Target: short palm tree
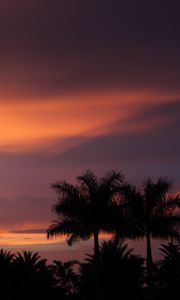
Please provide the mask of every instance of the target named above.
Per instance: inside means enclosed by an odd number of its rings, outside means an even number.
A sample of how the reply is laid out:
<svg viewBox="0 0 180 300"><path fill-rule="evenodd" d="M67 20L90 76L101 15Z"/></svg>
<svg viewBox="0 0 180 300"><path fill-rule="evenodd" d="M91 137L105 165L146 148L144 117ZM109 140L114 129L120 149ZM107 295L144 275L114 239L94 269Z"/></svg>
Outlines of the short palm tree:
<svg viewBox="0 0 180 300"><path fill-rule="evenodd" d="M3 264L4 265L9 266L11 263L14 256L14 254L9 251L3 250L5 249L0 249L0 262L1 268Z"/></svg>
<svg viewBox="0 0 180 300"><path fill-rule="evenodd" d="M12 283L11 285L12 279L12 263L14 255L14 254L9 251L8 251L1 249L0 252L0 299L10 299L12 296Z"/></svg>
<svg viewBox="0 0 180 300"><path fill-rule="evenodd" d="M172 243L167 243L169 244L162 244L160 250L163 257L159 264L159 275L160 285L162 289L163 293L163 299L180 299L180 245Z"/></svg>
<svg viewBox="0 0 180 300"><path fill-rule="evenodd" d="M38 299L44 295L48 295L50 293L51 281L51 276L46 267L46 259L41 259L40 255L36 252L34 253L30 251L24 251L21 253L18 252L14 258L13 265L13 272L14 276L13 289L15 298L20 299Z"/></svg>
<svg viewBox="0 0 180 300"><path fill-rule="evenodd" d="M139 256L133 255L133 249L129 249L127 244L125 244L123 240L119 239L117 238L106 241L103 241L100 247L99 275L99 293L102 299L120 299L121 295L126 295L126 299L141 299L141 289L143 282L144 265L143 267L144 259ZM95 263L93 255L88 255L86 262L81 264L82 287L83 299L94 299L96 288L96 279L94 275L96 263Z"/></svg>
<svg viewBox="0 0 180 300"><path fill-rule="evenodd" d="M99 254L99 233L104 231L107 232L111 230L110 222L111 216L111 209L112 199L116 194L123 180L123 176L121 172L113 171L107 172L107 174L103 177L98 178L93 172L88 170L84 175L77 177L78 185L73 185L65 181L53 184L52 187L57 193L58 197L57 203L53 206L53 211L58 215L58 219L48 228L47 234L48 238L66 235L68 244L71 245L76 241L81 240L86 240L93 236L94 238L94 254L98 261Z"/></svg>
<svg viewBox="0 0 180 300"><path fill-rule="evenodd" d="M25 268L30 270L35 271L39 270L41 267L45 265L46 261L46 259L41 259L41 257L37 252L25 251L21 252L23 253L17 252L17 253L14 260L14 264L18 265L20 267Z"/></svg>
<svg viewBox="0 0 180 300"><path fill-rule="evenodd" d="M56 286L61 288L65 290L67 294L74 294L78 292L79 282L79 275L75 272L74 267L77 264L79 264L79 262L75 260L65 261L67 262L58 261L54 260L56 261L53 261L53 265L50 266L50 269L53 275L56 280Z"/></svg>

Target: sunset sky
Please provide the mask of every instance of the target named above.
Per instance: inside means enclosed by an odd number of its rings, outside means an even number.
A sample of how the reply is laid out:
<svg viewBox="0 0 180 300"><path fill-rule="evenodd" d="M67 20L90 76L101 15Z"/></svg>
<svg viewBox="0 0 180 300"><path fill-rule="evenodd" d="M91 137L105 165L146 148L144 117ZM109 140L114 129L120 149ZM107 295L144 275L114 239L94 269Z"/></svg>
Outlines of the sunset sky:
<svg viewBox="0 0 180 300"><path fill-rule="evenodd" d="M67 247L64 240L47 241L44 231L56 217L51 213L51 207L55 200L55 195L50 188L50 183L65 179L74 182L76 176L81 174L88 169L93 169L99 176L109 169L116 168L122 170L128 180L138 185L147 177L170 176L174 181L174 191L180 191L180 142L179 138L180 120L180 25L178 1L92 0L42 0L0 0L0 7L0 216L0 236L1 246L10 249L27 248L48 253L65 253ZM75 245L72 251L82 251L81 245Z"/></svg>

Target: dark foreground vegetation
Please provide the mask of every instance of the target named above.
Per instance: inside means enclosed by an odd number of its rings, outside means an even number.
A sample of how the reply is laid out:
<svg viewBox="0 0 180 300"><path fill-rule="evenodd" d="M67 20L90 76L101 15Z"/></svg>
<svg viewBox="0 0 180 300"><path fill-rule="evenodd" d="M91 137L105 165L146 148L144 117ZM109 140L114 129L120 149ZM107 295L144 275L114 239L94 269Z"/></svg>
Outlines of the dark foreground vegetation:
<svg viewBox="0 0 180 300"><path fill-rule="evenodd" d="M72 260L67 262L55 261L50 265L36 253L28 252L18 253L14 255L1 249L0 256L0 299L5 300L11 300L15 299L22 300L33 300L49 299L70 300L115 299L139 300L147 299L180 300L180 250L177 244L170 243L162 245L160 251L161 255L161 259L153 265L153 286L148 289L147 282L147 275L144 258L133 254L133 250L128 248L127 244L121 240L116 238L108 241L103 241L100 247L98 268L94 256L87 255L85 262L81 263Z"/></svg>
<svg viewBox="0 0 180 300"><path fill-rule="evenodd" d="M28 300L32 299L93 300L116 300L120 299L135 300L180 300L180 294L180 225L180 194L171 193L172 181L167 178L160 178L154 183L150 178L145 181L140 189L126 182L121 172L113 171L108 172L104 177L98 178L92 171L88 171L83 175L77 178L77 185L73 185L65 181L55 183L51 186L57 192L57 201L53 207L53 211L57 214L57 220L48 228L47 233L48 238L66 235L69 246L78 241L93 238L94 242L94 255L86 255L86 260L82 263L75 261L54 261L52 265L47 265L46 260L41 259L38 253L25 252L14 255L1 249L0 256L0 299L11 299ZM129 249L126 243L126 239L146 239L146 258L133 254L133 249ZM158 262L153 261L151 238L165 240L160 249L160 258ZM100 242L99 237L100 233L109 233L112 238L107 241Z"/></svg>

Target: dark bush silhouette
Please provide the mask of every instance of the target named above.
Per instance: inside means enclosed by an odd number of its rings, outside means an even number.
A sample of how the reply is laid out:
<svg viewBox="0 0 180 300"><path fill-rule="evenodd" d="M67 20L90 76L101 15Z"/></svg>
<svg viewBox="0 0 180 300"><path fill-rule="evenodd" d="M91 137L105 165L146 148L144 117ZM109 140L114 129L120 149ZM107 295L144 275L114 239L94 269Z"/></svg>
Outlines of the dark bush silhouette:
<svg viewBox="0 0 180 300"><path fill-rule="evenodd" d="M38 253L33 253L29 251L25 251L22 253L17 253L12 263L13 281L13 291L15 299L40 299L51 295L51 289L53 281L51 274L46 265L46 260L41 258Z"/></svg>
<svg viewBox="0 0 180 300"><path fill-rule="evenodd" d="M98 284L99 288L100 298L105 300L108 299L114 299L114 300L122 298L123 299L142 299L142 290L144 274L144 265L143 267L144 260L142 257L133 255L132 253L133 249L128 249L128 246L122 240L116 239L111 240L103 242L100 248L99 278ZM95 270L95 265L94 256L90 256L85 260L88 262L81 264L82 284L82 299L94 299L96 292L96 282L94 274Z"/></svg>
<svg viewBox="0 0 180 300"><path fill-rule="evenodd" d="M10 252L2 249L0 251L0 299L12 299L13 294L12 291L12 283L14 279L12 275L12 267L11 269L13 259L15 255Z"/></svg>
<svg viewBox="0 0 180 300"><path fill-rule="evenodd" d="M159 265L159 278L160 286L162 290L162 299L169 300L176 300L180 299L180 245L179 245L171 243L167 244L163 244L161 248L160 248L163 258Z"/></svg>
<svg viewBox="0 0 180 300"><path fill-rule="evenodd" d="M76 265L79 265L79 262L75 260L65 261L67 262L57 261L55 260L51 266L50 267L51 272L54 277L56 281L55 284L55 288L58 289L62 289L66 295L72 295L70 296L76 295L79 293L79 289L80 277L74 269L75 264Z"/></svg>

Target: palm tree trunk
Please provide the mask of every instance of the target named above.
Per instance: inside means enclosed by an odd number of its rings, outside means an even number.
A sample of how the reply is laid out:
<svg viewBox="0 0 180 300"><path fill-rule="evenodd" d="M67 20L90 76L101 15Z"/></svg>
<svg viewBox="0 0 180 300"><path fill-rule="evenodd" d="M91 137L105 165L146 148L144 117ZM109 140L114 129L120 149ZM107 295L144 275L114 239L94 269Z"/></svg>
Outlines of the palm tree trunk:
<svg viewBox="0 0 180 300"><path fill-rule="evenodd" d="M99 243L99 234L98 230L95 230L93 234L94 236L94 251L95 267L95 273L96 281L96 285L95 300L101 300L102 298L102 294L100 286L100 277L99 279L100 273L99 275L100 269L99 270L100 266L99 264L100 262Z"/></svg>
<svg viewBox="0 0 180 300"><path fill-rule="evenodd" d="M99 233L97 229L96 232L95 230L93 234L94 236L94 256L97 263L99 262Z"/></svg>
<svg viewBox="0 0 180 300"><path fill-rule="evenodd" d="M151 242L151 238L149 233L147 233L146 237L147 253L146 263L147 269L147 277L148 287L152 287L153 283L153 260L152 255Z"/></svg>

